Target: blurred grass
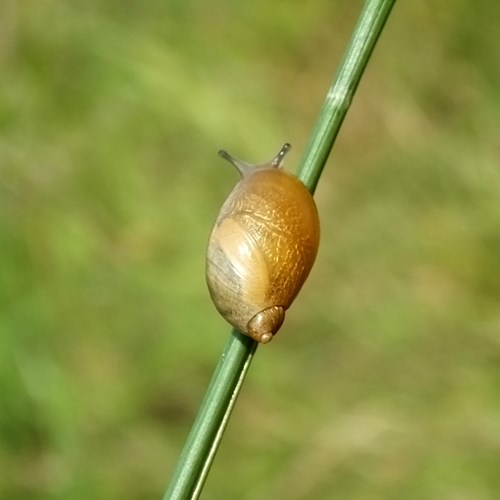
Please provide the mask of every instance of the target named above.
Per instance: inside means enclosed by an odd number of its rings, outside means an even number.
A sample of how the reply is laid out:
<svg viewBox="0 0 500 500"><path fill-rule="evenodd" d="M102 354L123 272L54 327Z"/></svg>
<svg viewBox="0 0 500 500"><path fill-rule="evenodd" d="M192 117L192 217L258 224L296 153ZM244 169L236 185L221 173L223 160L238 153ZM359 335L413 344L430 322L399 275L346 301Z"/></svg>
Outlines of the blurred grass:
<svg viewBox="0 0 500 500"><path fill-rule="evenodd" d="M12 499L160 498L229 330L210 304L204 281L205 242L217 210L236 179L215 154L221 146L252 162L264 160L286 139L295 146L287 165L293 171L362 3L355 2L248 4L179 2L87 2L82 7L52 0L20 2L8 0L0 8L0 289L0 497ZM500 9L494 2L456 2L440 11L428 0L396 5L353 104L316 195L324 231L317 264L276 343L259 351L204 491L204 498L324 498L493 499L499 489L500 443L500 284L500 142L500 68L496 62L500 48L495 21Z"/></svg>

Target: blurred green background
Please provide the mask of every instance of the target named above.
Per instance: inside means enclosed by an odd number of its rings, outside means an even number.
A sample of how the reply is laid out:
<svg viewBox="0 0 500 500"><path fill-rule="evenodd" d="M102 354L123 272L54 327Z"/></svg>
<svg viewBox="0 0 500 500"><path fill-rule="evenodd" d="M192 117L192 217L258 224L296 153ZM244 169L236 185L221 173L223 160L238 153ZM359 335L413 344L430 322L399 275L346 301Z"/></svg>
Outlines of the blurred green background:
<svg viewBox="0 0 500 500"><path fill-rule="evenodd" d="M211 305L204 279L204 253L211 224L238 175L215 154L222 147L250 163L269 160L286 140L294 144L286 168L294 170L362 6L362 1L273 2L107 1L4 0L0 12L0 499L160 499L230 330ZM483 0L442 3L426 0L397 3L373 56L316 193L322 225L322 243L315 268L274 343L259 349L203 493L204 499L494 499L500 490L500 72L499 3Z"/></svg>

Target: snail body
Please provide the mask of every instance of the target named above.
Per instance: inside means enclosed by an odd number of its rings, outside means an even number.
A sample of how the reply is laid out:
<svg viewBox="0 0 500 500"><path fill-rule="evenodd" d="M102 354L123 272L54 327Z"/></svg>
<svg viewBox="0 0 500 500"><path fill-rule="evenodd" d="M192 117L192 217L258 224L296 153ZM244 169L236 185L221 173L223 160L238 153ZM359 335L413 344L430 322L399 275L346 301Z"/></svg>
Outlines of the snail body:
<svg viewBox="0 0 500 500"><path fill-rule="evenodd" d="M261 165L251 165L234 158L224 151L220 152L221 156L233 164L242 176L222 206L209 239L206 264L206 278L211 297L218 311L236 329L262 343L270 342L284 321L285 313L299 292L313 265L319 244L319 221L317 209L311 194L299 179L281 169L284 156L291 147L287 143L272 161Z"/></svg>

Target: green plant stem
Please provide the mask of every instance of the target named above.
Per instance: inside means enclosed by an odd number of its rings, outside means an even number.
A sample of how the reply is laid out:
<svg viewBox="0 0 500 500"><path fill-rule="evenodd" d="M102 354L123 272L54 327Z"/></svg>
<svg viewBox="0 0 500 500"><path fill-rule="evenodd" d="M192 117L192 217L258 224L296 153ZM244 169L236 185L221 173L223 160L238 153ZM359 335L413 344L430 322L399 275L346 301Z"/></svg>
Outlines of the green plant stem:
<svg viewBox="0 0 500 500"><path fill-rule="evenodd" d="M220 360L180 457L169 487L164 496L164 500L185 500L198 498L227 424L232 410L257 346L256 342L237 331L233 330ZM367 0L338 73L328 93L309 143L300 162L297 174L311 192L314 192L323 169L373 49L396 0Z"/></svg>
<svg viewBox="0 0 500 500"><path fill-rule="evenodd" d="M233 408L237 397L257 346L257 342L233 329L215 371L197 416L180 457L169 487L164 496L164 500L174 500L194 499L198 498Z"/></svg>
<svg viewBox="0 0 500 500"><path fill-rule="evenodd" d="M316 187L335 140L373 50L396 0L367 0L337 74L325 100L309 142L299 163L297 175L309 189L313 193Z"/></svg>

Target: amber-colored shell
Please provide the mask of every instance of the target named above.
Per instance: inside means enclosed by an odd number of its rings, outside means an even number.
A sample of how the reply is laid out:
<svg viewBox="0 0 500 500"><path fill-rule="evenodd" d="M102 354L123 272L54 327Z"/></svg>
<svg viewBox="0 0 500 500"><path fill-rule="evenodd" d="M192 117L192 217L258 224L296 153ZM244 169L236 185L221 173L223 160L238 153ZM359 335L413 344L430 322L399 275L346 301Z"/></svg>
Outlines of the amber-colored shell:
<svg viewBox="0 0 500 500"><path fill-rule="evenodd" d="M234 188L223 205L216 221L210 237L207 254L206 271L207 284L214 304L223 317L238 330L263 343L269 342L282 324L285 312L298 294L314 263L319 243L319 219L313 197L299 179L279 168L284 156L290 147L287 143L273 161L260 166L252 166L235 159L224 152L220 153L239 169L243 177Z"/></svg>

